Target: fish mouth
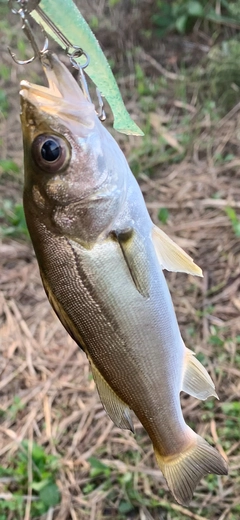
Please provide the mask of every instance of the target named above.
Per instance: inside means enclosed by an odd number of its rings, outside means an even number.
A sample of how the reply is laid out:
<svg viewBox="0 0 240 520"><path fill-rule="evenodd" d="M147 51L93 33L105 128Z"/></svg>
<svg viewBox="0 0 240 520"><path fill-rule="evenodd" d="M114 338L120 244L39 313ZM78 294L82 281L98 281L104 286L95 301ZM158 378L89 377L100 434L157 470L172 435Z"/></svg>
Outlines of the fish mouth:
<svg viewBox="0 0 240 520"><path fill-rule="evenodd" d="M54 116L58 116L60 119L67 120L67 119L77 121L91 129L94 125L96 114L94 106L84 95L79 85L65 65L61 62L55 54L48 53L45 61L43 67L49 86L47 87L31 83L25 80L21 81L20 86L21 87L20 94L21 99L35 106L41 112Z"/></svg>

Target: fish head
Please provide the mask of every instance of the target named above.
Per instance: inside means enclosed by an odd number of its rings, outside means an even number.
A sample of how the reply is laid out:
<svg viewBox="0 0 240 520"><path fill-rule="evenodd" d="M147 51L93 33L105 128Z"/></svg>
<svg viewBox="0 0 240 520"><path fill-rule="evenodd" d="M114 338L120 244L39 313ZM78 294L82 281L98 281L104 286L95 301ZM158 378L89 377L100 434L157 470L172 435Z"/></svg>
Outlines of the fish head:
<svg viewBox="0 0 240 520"><path fill-rule="evenodd" d="M86 240L100 233L109 223L113 218L116 211L116 204L109 204L109 209L105 213L104 218L99 218L98 212L103 213L101 206L104 197L109 198L109 184L114 183L116 194L121 192L121 186L117 186L120 178L110 179L113 169L109 155L106 151L106 131L98 119L94 106L85 96L82 90L65 65L53 54L48 54L44 69L49 85L45 87L22 81L20 93L21 103L21 119L23 135L24 153L24 207L28 225L33 218L41 218L50 227L60 232L74 236L81 228Z"/></svg>

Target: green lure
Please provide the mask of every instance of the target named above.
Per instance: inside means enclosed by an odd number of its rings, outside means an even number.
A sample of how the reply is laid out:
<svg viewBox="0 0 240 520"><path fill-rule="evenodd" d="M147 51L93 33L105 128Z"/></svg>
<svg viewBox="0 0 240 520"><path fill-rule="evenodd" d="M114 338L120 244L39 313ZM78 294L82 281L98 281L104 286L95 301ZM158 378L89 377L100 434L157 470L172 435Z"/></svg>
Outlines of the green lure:
<svg viewBox="0 0 240 520"><path fill-rule="evenodd" d="M114 128L118 131L130 135L144 135L141 130L131 118L125 107L119 90L117 84L107 60L102 51L98 42L87 23L72 0L41 0L39 6L50 20L54 20L54 24L73 45L80 46L90 57L90 62L87 68L87 73L98 88L101 93L107 100L113 112L114 118ZM63 43L44 21L36 10L30 13L36 21L41 24L48 33L52 37L63 47Z"/></svg>

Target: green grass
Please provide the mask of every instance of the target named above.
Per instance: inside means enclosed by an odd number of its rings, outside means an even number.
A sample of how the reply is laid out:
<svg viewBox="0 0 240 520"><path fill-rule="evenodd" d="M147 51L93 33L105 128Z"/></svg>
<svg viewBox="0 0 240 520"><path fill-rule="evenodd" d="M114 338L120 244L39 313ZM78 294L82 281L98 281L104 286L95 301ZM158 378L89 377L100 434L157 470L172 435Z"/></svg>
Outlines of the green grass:
<svg viewBox="0 0 240 520"><path fill-rule="evenodd" d="M0 115L3 115L1 116L6 117L8 113L9 105L9 104L6 91L4 89L0 88Z"/></svg>
<svg viewBox="0 0 240 520"><path fill-rule="evenodd" d="M15 162L10 159L0 159L0 175L7 174L7 175L20 173L19 172L19 167Z"/></svg>
<svg viewBox="0 0 240 520"><path fill-rule="evenodd" d="M230 207L226 207L225 210L226 213L232 225L232 228L234 233L236 237L240 237L240 220L237 215L235 210L234 209Z"/></svg>
<svg viewBox="0 0 240 520"><path fill-rule="evenodd" d="M120 472L113 467L115 466L108 466L95 457L89 457L90 468L88 481L83 490L83 491L86 496L94 490L99 488L99 492L107 493L106 503L118 503L118 514L116 518L119 520L126 518L125 514L136 511L137 512L140 506L145 506L152 510L156 509L160 511L159 502L162 494L160 489L159 496L147 496L141 489L137 487L136 482L135 473L130 471ZM126 452L121 460L130 464L137 464L136 457L139 458L139 453L129 452Z"/></svg>
<svg viewBox="0 0 240 520"><path fill-rule="evenodd" d="M15 203L11 200L5 199L2 204L2 208L0 208L0 236L5 237L10 236L8 237L13 237L17 238L22 237L29 238L29 235L26 223L23 207L22 203Z"/></svg>
<svg viewBox="0 0 240 520"><path fill-rule="evenodd" d="M140 108L143 120L142 127L145 134L144 139L136 140L136 144L131 149L128 156L130 166L135 176L143 173L149 176L154 176L162 168L171 164L180 163L187 155L191 154L195 143L198 142L199 153L206 156L211 152L216 164L224 164L231 161L235 158L235 151L227 150L222 154L212 150L214 138L202 139L202 130L205 125L215 127L219 121L223 117L238 103L240 96L240 73L237 65L240 52L240 42L236 36L228 40L224 40L213 46L208 54L195 64L185 65L180 65L180 71L173 82L160 74L153 79L138 62L141 55L139 49L135 49L135 91L138 97L137 103ZM184 106L191 103L195 99L193 107L195 115ZM181 109L174 109L172 105L174 99L182 105ZM152 115L159 118L158 129L152 122ZM175 147L173 142L167 138L168 133L176 140L178 148ZM167 115L169 110L171 114L168 121ZM162 123L162 112L165 117Z"/></svg>
<svg viewBox="0 0 240 520"><path fill-rule="evenodd" d="M240 25L240 2L236 1L235 3L224 0L219 0L219 5L221 8L221 14L216 11L216 3L212 0L177 0L170 2L166 0L157 0L155 7L155 12L152 16L152 20L157 28L157 34L161 37L170 32L175 31L184 34L191 32L197 22L203 25L207 22L213 30L220 24L232 25L232 23Z"/></svg>
<svg viewBox="0 0 240 520"><path fill-rule="evenodd" d="M32 448L27 440L24 440L19 447L16 456L9 461L8 467L0 466L0 477L3 483L6 481L4 492L12 495L10 499L6 500L0 500L0 520L7 520L9 512L14 513L14 520L23 520L26 502L25 496L29 493L28 473L29 457L31 457L32 473L32 478L31 487L32 491L31 512L31 519L37 518L47 512L49 508L57 505L60 501L60 493L56 482L59 466L59 458L55 456L47 454L42 446L33 443Z"/></svg>
<svg viewBox="0 0 240 520"><path fill-rule="evenodd" d="M166 224L168 220L169 216L169 212L167 208L163 207L159 210L158 214L158 218L161 223Z"/></svg>

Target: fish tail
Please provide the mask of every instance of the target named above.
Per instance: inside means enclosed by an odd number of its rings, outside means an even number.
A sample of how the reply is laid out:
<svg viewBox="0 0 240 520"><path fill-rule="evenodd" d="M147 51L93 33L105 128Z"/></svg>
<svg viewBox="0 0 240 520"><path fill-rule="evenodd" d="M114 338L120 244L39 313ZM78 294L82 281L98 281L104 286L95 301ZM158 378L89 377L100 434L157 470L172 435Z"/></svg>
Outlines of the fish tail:
<svg viewBox="0 0 240 520"><path fill-rule="evenodd" d="M167 482L169 488L176 500L183 505L188 505L192 497L194 491L198 483L203 476L210 473L221 475L226 475L228 472L227 463L216 449L209 445L203 438L196 434L194 434L193 441L187 450L176 456L166 457L161 456L157 448L154 448L156 458L159 466Z"/></svg>

